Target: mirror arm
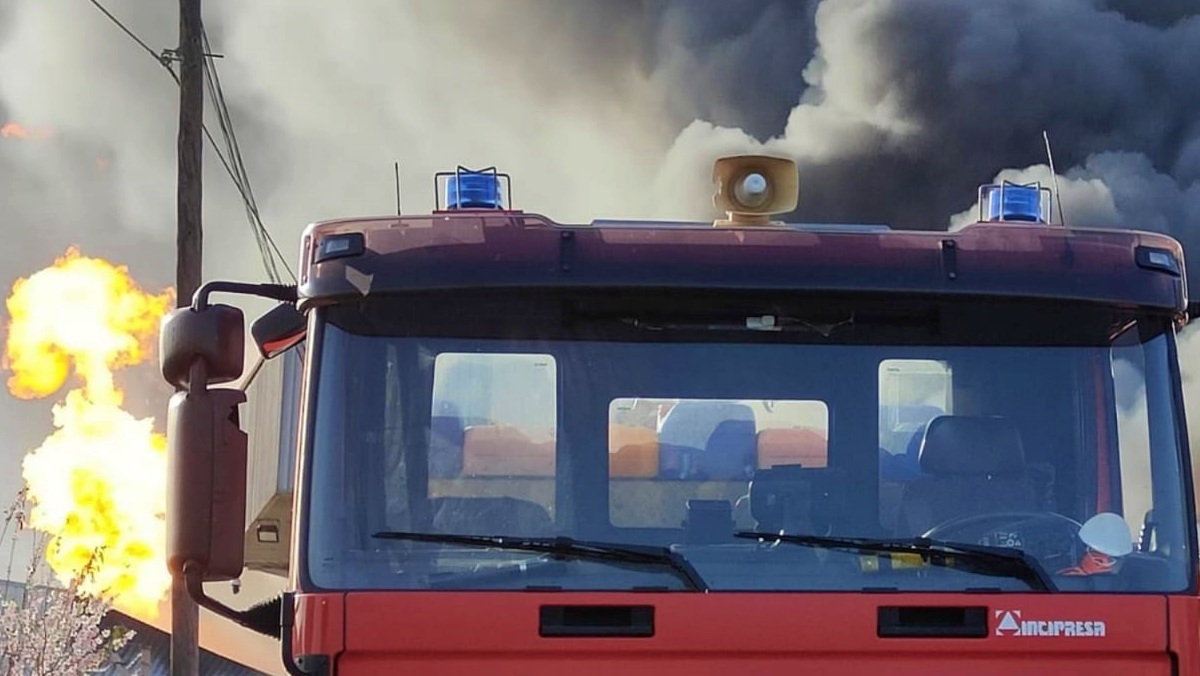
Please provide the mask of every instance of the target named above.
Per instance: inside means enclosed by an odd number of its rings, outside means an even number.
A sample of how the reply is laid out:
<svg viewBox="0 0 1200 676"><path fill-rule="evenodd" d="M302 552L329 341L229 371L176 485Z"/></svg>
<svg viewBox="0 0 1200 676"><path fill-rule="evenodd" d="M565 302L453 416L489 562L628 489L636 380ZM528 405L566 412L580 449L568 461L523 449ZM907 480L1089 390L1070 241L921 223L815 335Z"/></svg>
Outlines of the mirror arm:
<svg viewBox="0 0 1200 676"><path fill-rule="evenodd" d="M263 635L274 638L280 638L282 626L279 605L282 600L278 598L253 606L246 610L237 610L208 595L203 586L203 571L191 561L187 561L182 568L189 596L200 606L207 609L217 615Z"/></svg>
<svg viewBox="0 0 1200 676"><path fill-rule="evenodd" d="M207 308L210 294L217 292L225 292L255 296L287 302L296 302L298 298L297 286L293 285L267 284L255 284L220 281L211 281L203 284L194 294L192 302L192 309L199 311Z"/></svg>
<svg viewBox="0 0 1200 676"><path fill-rule="evenodd" d="M308 673L297 666L293 652L292 636L294 617L294 599L292 593L286 592L281 596L256 605L247 610L236 610L207 595L203 587L202 575L190 562L184 566L185 581L189 595L199 605L220 616L258 633L280 640L285 667L288 673L304 676Z"/></svg>
<svg viewBox="0 0 1200 676"><path fill-rule="evenodd" d="M267 360L259 353L250 369L241 380L234 384L234 388L239 390L246 391L249 386L253 381Z"/></svg>

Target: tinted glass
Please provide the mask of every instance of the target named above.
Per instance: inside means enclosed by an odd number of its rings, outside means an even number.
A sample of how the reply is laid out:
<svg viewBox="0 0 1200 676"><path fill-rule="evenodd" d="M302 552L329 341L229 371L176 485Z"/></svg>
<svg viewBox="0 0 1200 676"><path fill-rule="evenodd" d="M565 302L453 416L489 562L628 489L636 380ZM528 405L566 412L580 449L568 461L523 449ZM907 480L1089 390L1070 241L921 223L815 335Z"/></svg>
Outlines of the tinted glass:
<svg viewBox="0 0 1200 676"><path fill-rule="evenodd" d="M472 330L370 321L346 311L324 326L319 345L307 512L307 574L318 587L346 589L592 589L681 588L680 577L661 566L550 559L542 554L373 537L382 531L584 539L669 547L686 557L713 590L1029 590L1024 581L946 566L909 565L897 558L735 538L735 530L893 539L924 535L950 541L1017 547L1033 555L1062 591L1164 592L1186 588L1191 560L1170 360L1173 332L1166 321L1127 322L1114 341L1103 335L1039 336L1036 324L1012 339L945 340L924 340L925 327L903 340L893 327L874 345L863 325L845 342L744 331L705 341L703 332L689 332L678 341L649 336L629 340L586 326L531 335L473 324ZM1080 527L1099 514L1116 514L1120 529L1101 518L1080 534Z"/></svg>

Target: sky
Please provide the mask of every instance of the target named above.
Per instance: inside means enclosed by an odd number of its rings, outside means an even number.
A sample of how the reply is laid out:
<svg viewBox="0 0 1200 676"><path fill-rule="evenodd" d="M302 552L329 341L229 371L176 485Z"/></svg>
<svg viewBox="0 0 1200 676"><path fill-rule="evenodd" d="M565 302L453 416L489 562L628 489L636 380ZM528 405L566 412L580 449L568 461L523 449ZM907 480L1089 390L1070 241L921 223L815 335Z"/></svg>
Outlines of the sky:
<svg viewBox="0 0 1200 676"><path fill-rule="evenodd" d="M434 171L494 166L512 175L515 206L570 223L602 218L712 218L710 160L720 153L764 150L794 156L801 169L801 201L793 220L888 224L898 228L941 230L961 226L973 209L978 185L998 178L1048 181L1042 130L1051 136L1066 218L1072 225L1121 226L1169 233L1184 242L1192 268L1200 266L1200 24L1191 0L824 0L461 0L207 1L204 19L263 221L294 269L300 231L313 220L394 213L393 162L400 162L404 211L429 211ZM6 0L0 4L0 123L16 122L48 138L0 138L0 212L7 237L0 251L0 281L6 286L50 262L69 245L126 265L148 291L164 289L173 278L177 88L160 65L86 0ZM205 276L266 281L238 193L211 152L205 152ZM24 402L0 392L0 497L17 491L20 457L49 431L49 401ZM177 44L175 3L106 0L102 4L155 51ZM150 386L134 400L153 410L159 394Z"/></svg>

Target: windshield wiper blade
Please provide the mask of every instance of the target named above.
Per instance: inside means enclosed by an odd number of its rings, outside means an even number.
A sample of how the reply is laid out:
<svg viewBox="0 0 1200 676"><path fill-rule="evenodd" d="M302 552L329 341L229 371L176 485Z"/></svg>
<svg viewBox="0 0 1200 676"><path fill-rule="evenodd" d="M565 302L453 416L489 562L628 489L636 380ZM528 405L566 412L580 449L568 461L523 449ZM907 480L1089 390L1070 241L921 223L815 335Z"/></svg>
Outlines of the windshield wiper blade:
<svg viewBox="0 0 1200 676"><path fill-rule="evenodd" d="M944 561L928 555L935 554L953 557L953 566L984 575L1009 577L1022 580L1035 591L1047 592L1056 591L1056 586L1036 559L1019 549L918 538L889 540L885 539L852 538L750 531L738 531L735 536L741 538L780 541L819 548L844 550L859 553L908 553L923 554L933 565L947 565Z"/></svg>
<svg viewBox="0 0 1200 676"><path fill-rule="evenodd" d="M665 547L610 543L578 540L569 537L537 538L502 536L487 536L396 531L384 531L373 534L374 538L461 545L471 547L492 548L548 554L563 558L661 566L670 569L693 591L708 591L708 585L687 559L678 553Z"/></svg>

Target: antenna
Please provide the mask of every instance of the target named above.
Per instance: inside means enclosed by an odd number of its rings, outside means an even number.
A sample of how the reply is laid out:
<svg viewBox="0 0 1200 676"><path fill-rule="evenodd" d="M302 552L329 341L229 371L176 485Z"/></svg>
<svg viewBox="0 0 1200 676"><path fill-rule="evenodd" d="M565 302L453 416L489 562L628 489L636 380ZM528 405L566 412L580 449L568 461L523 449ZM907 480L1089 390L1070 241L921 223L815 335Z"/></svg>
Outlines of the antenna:
<svg viewBox="0 0 1200 676"><path fill-rule="evenodd" d="M395 185L396 207L398 217L402 215L401 202L401 192L399 168L399 163L394 161Z"/></svg>
<svg viewBox="0 0 1200 676"><path fill-rule="evenodd" d="M1043 129L1043 136L1045 143L1049 166L1052 176L1054 188L1054 199L1058 206L1060 221L1061 226L1066 227L1066 223L1061 196L1059 189L1058 179L1054 164L1049 136L1047 131Z"/></svg>

